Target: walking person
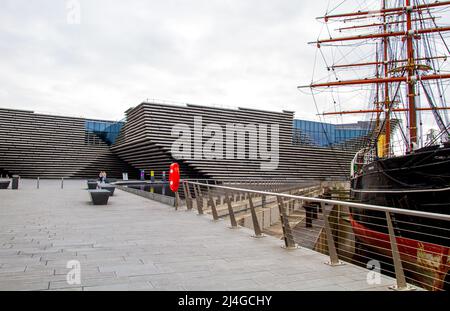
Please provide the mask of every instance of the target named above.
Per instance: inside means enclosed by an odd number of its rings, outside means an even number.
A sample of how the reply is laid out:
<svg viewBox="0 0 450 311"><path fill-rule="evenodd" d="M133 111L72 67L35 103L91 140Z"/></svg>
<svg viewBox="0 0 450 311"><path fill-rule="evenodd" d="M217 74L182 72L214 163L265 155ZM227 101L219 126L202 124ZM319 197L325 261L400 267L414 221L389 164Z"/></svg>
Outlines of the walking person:
<svg viewBox="0 0 450 311"><path fill-rule="evenodd" d="M107 178L107 174L104 170L102 173L102 183L106 183Z"/></svg>
<svg viewBox="0 0 450 311"><path fill-rule="evenodd" d="M98 176L98 180L101 184L103 176L103 171L100 171Z"/></svg>

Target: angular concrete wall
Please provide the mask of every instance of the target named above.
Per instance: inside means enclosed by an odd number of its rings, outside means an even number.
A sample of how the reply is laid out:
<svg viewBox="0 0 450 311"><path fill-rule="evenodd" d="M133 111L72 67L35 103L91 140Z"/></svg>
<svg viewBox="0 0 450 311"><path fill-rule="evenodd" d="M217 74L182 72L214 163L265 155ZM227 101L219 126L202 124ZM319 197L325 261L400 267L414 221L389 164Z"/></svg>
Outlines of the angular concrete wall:
<svg viewBox="0 0 450 311"><path fill-rule="evenodd" d="M30 111L0 109L0 173L18 174L24 177L58 178L65 177L95 178L100 170L108 171L108 177L121 178L121 172L128 172L130 178L138 178L138 169L153 170L159 180L163 172L167 173L171 163L179 162L183 178L212 178L220 180L232 180L245 178L254 179L309 179L348 178L350 163L354 152L336 151L313 147L303 147L292 144L292 112L271 112L248 109L229 109L191 105L170 105L151 103L143 103L127 111L127 120L113 146L108 146L93 134L86 131L85 126L86 119L36 114ZM262 159L249 159L249 135L246 136L245 159L227 159L224 152L222 159L210 159L190 157L176 160L170 149L176 138L170 135L174 124L183 124L194 130L194 119L202 117L203 125L215 124L225 130L227 125L238 124L248 125L253 124L277 124L279 128L279 163L276 169L268 171L261 170ZM201 145L207 141L209 137L202 137ZM196 147L192 139L192 150Z"/></svg>
<svg viewBox="0 0 450 311"><path fill-rule="evenodd" d="M127 122L112 149L118 156L140 169L153 170L158 174L167 170L168 166L175 160L170 148L177 137L170 136L174 124L184 124L193 130L195 117L202 117L203 126L213 123L225 128L227 124L279 124L279 165L277 169L272 171L262 171L260 165L263 160L235 159L216 159L210 160L193 158L177 160L181 166L182 174L192 177L204 177L222 180L231 180L241 178L264 179L276 178L285 179L312 179L347 178L349 174L350 163L354 152L336 151L321 148L293 146L292 141L292 128L293 112L283 112L279 113L248 109L227 109L192 105L180 106L150 103L143 103L138 106L127 111ZM202 144L206 142L207 138L203 138Z"/></svg>
<svg viewBox="0 0 450 311"><path fill-rule="evenodd" d="M137 170L124 162L111 152L110 147L92 134L85 131L85 119L38 114L28 111L5 109L0 109L0 168L4 173L17 174L25 178L59 178L64 177L71 178L97 178L99 170L106 170L110 178L121 178L123 172L128 172L130 176L137 176Z"/></svg>

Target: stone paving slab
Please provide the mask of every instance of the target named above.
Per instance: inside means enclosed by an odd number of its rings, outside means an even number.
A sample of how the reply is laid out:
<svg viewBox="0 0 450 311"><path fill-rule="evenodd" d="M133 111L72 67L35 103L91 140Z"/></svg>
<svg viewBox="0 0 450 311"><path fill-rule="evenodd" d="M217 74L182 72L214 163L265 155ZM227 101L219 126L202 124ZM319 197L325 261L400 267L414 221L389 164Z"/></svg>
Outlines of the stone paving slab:
<svg viewBox="0 0 450 311"><path fill-rule="evenodd" d="M273 237L258 239L251 238L252 233L249 229L229 230L226 221L213 222L208 216L197 216L195 212L177 211L170 207L117 189L107 206L95 206L91 204L85 181L75 180L65 180L63 190L58 180L40 180L40 189L36 189L36 180L21 180L20 191L6 190L0 192L0 290L180 290L385 290L396 281L383 275L381 284L371 285L366 282L367 270L350 264L339 267L331 267L324 264L328 257L307 249L288 251L281 248L282 241ZM81 284L69 285L66 280L66 274L71 270L66 267L69 260L79 260L81 267Z"/></svg>

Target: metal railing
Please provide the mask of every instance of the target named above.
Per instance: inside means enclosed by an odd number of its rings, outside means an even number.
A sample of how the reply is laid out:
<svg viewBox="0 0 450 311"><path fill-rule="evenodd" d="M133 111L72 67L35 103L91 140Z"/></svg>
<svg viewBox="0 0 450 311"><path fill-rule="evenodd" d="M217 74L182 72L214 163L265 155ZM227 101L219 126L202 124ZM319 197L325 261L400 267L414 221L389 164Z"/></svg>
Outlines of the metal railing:
<svg viewBox="0 0 450 311"><path fill-rule="evenodd" d="M44 178L44 180L48 180L57 181L60 189L64 189L65 184L64 186L66 180L71 180L71 178L63 177L59 178ZM41 181L42 181L41 177L37 177L35 178L24 178L26 180L30 182L28 186L30 187L35 180L35 188L40 190L41 186ZM21 186L23 178L22 177L18 176L19 189ZM0 179L12 180L14 178L8 178L10 177L3 178L3 176L0 176ZM75 180L79 180L81 181L85 179L73 179Z"/></svg>
<svg viewBox="0 0 450 311"><path fill-rule="evenodd" d="M447 289L449 285L450 241L450 215L438 214L412 210L365 204L320 197L312 197L307 194L317 195L321 190L318 184L280 181L239 181L222 183L217 181L183 180L180 188L188 210L196 208L199 215L210 213L215 221L224 218L229 219L231 228L235 229L245 224L254 230L254 237L263 237L265 233L283 238L285 249L294 249L300 247L308 247L329 255L329 266L339 266L347 262L370 268L379 262L381 272L395 277L397 283L390 288L397 290L411 290L409 283L426 289L437 290ZM278 215L276 221L267 222L263 218L268 208L271 216L275 210Z"/></svg>

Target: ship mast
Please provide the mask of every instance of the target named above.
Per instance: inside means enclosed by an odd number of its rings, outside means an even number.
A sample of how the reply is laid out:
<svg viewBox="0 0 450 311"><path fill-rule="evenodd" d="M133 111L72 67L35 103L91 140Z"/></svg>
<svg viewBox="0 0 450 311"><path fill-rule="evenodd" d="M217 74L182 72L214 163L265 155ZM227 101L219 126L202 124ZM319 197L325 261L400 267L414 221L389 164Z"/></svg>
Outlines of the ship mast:
<svg viewBox="0 0 450 311"><path fill-rule="evenodd" d="M395 8L388 8L376 11L361 11L350 13L339 14L333 15L328 15L321 17L316 18L318 19L322 19L326 21L326 22L330 19L340 18L344 17L372 17L378 14L391 13L397 13L401 14L407 7L397 7ZM412 6L411 9L413 11L417 11L423 9L427 9L442 6L450 5L450 1L435 1L437 2L425 4Z"/></svg>
<svg viewBox="0 0 450 311"><path fill-rule="evenodd" d="M407 52L408 66L407 64L409 80L407 83L407 92L409 112L409 151L412 151L415 144L417 144L417 116L415 100L415 85L416 81L415 77L416 67L414 56L414 48L413 44L414 36L414 32L412 29L412 8L410 5L410 0L405 0L406 10L406 18L407 22L406 24L407 38L406 36L407 44Z"/></svg>
<svg viewBox="0 0 450 311"><path fill-rule="evenodd" d="M380 108L380 89L379 84L376 84L376 88L375 103L376 109L379 110ZM377 113L376 116L376 122L375 127L378 132L380 131L380 113ZM379 70L379 66L376 66L376 76L378 79L380 75ZM379 62L379 56L378 49L377 47L375 61L378 62Z"/></svg>
<svg viewBox="0 0 450 311"><path fill-rule="evenodd" d="M383 152L383 155L390 155L390 139L391 135L390 116L390 106L389 87L389 83L385 82L384 86L385 114L385 144ZM388 74L389 70L388 65L388 50L389 38L384 36L383 41L383 45L384 67L384 77L388 79ZM387 31L387 26L386 13L383 13L383 31L386 35ZM382 0L382 10L386 10L386 0Z"/></svg>
<svg viewBox="0 0 450 311"><path fill-rule="evenodd" d="M377 24L360 25L352 27L338 28L339 31L347 29L368 28L375 26L382 26L382 32L358 35L320 39L309 43L316 44L319 49L326 44L339 43L375 39L381 39L382 47L382 61L378 60L378 55L375 62L370 62L351 64L335 64L327 69L332 69L350 67L377 66L376 77L372 78L349 80L339 80L327 82L314 83L304 86L299 86L299 89L304 88L334 87L372 84L376 84L376 97L379 97L379 85L383 84L383 98L380 103L377 99L375 110L363 110L326 113L322 115L330 115L375 112L384 114L383 128L377 128L380 144L379 149L381 156L388 156L392 155L391 144L391 112L404 111L408 114L408 123L407 152L412 152L418 140L417 133L417 111L429 111L429 109L416 106L416 84L436 80L450 79L450 74L440 72L432 74L419 73L428 70L422 68L430 66L419 64L419 60L446 59L448 55L440 56L431 56L423 58L416 57L414 43L416 39L421 39L421 35L450 31L450 26L440 27L434 26L429 28L413 29L413 21L436 20L430 13L430 18L426 18L421 15L423 11L444 6L450 6L450 1L438 1L426 4L412 5L410 0L404 0L404 7L387 7L387 0L381 0L381 9L374 11L361 11L341 14L327 15L318 18L327 22L331 20L346 21L357 19L372 18L376 17L382 20ZM393 103L398 95L394 94L392 99L389 91L393 83L406 83L406 108L395 108ZM390 38L400 37L406 44L406 57L389 57ZM403 25L403 30L391 31L387 25ZM388 20L388 16L404 16L404 20L392 21ZM435 113L440 109L450 109L450 106L430 109ZM389 68L389 66L398 63L404 63L398 67ZM383 67L382 76L379 75L378 65ZM414 18L413 13L420 13ZM403 72L400 76L396 73ZM377 124L379 115L377 115Z"/></svg>

